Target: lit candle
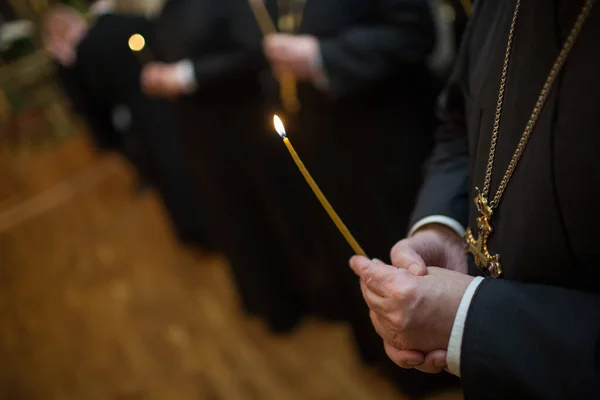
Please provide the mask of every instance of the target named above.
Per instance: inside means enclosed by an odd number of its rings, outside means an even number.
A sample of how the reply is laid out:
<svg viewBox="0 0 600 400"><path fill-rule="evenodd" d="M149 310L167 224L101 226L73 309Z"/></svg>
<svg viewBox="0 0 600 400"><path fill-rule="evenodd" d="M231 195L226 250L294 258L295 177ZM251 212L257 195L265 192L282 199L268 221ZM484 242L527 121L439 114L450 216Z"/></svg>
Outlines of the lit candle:
<svg viewBox="0 0 600 400"><path fill-rule="evenodd" d="M354 237L333 208L312 177L308 171L289 140L284 126L280 118L275 114L274 121L275 129L282 138L284 143L300 171L323 207L355 253L366 257L366 254Z"/></svg>
<svg viewBox="0 0 600 400"><path fill-rule="evenodd" d="M136 33L130 37L128 43L129 47L136 55L141 64L144 65L155 60L152 54L146 47L146 42L144 37L140 34Z"/></svg>
<svg viewBox="0 0 600 400"><path fill-rule="evenodd" d="M298 111L300 107L297 92L297 84L295 76L290 73L286 73L279 75L280 89L280 95L284 109L290 113L294 113ZM263 36L266 36L277 33L277 29L265 5L263 0L249 0L254 15L261 29Z"/></svg>

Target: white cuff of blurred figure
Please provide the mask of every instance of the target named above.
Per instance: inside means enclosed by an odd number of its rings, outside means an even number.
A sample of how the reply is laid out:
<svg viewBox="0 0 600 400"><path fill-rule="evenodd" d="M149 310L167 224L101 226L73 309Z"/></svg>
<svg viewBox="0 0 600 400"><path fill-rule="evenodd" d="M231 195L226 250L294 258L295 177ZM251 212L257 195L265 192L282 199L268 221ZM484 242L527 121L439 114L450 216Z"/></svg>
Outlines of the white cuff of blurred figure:
<svg viewBox="0 0 600 400"><path fill-rule="evenodd" d="M176 78L180 85L184 88L184 92L187 94L193 93L196 90L197 84L195 76L195 71L193 63L189 60L182 60L176 64Z"/></svg>
<svg viewBox="0 0 600 400"><path fill-rule="evenodd" d="M329 80L326 73L323 62L322 54L319 47L319 51L317 57L313 66L313 83L318 90L325 91L329 91Z"/></svg>
<svg viewBox="0 0 600 400"><path fill-rule="evenodd" d="M98 16L114 12L115 6L115 0L99 0L92 4L89 9L89 14L92 16Z"/></svg>
<svg viewBox="0 0 600 400"><path fill-rule="evenodd" d="M460 377L461 354L463 337L467 315L474 295L477 289L484 279L483 277L476 277L468 287L464 294L458 309L453 325L447 351L447 371L459 377Z"/></svg>
<svg viewBox="0 0 600 400"><path fill-rule="evenodd" d="M419 220L410 230L408 236L409 237L415 234L419 230L428 225L437 224L445 226L449 228L455 232L462 238L465 234L465 228L459 222L452 218L442 215L432 215Z"/></svg>

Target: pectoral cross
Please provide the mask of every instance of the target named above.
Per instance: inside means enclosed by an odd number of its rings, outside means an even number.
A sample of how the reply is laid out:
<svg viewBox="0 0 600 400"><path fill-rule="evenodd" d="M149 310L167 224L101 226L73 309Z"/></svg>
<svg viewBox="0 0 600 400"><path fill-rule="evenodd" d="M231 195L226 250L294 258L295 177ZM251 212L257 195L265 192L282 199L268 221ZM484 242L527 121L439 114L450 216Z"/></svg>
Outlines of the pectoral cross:
<svg viewBox="0 0 600 400"><path fill-rule="evenodd" d="M487 241L493 230L490 220L493 214L493 209L489 206L486 198L477 190L478 194L474 200L480 215L477 219L477 223L479 231L479 235L476 240L470 228L467 228L465 238L467 246L466 251L473 256L475 265L483 271L487 271L492 277L497 278L502 277L502 270L499 255L491 255L487 246Z"/></svg>

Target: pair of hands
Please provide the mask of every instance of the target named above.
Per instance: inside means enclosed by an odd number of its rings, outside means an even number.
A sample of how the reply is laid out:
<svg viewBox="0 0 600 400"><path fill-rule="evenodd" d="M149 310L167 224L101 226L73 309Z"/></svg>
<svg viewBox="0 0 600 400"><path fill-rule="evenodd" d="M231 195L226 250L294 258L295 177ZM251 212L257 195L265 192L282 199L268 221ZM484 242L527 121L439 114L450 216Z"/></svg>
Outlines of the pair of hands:
<svg viewBox="0 0 600 400"><path fill-rule="evenodd" d="M314 36L304 35L275 34L264 38L264 49L265 55L276 75L290 73L300 80L310 81L315 78L315 68L319 56L320 48L319 42ZM186 92L187 84L180 77L178 64L150 63L142 70L141 84L145 93L154 97L177 98Z"/></svg>
<svg viewBox="0 0 600 400"><path fill-rule="evenodd" d="M383 340L387 355L399 366L405 368L415 368L427 373L438 373L447 368L447 348L456 314L463 296L473 278L467 275L467 259L463 240L453 231L441 225L429 225L412 236L398 243L391 251L392 267L380 261L357 256L351 259L350 264L355 273L359 276L363 295L370 309L371 319L376 330Z"/></svg>
<svg viewBox="0 0 600 400"><path fill-rule="evenodd" d="M187 88L186 83L181 78L179 70L180 66L176 63L172 64L154 62L146 65L143 69L141 75L141 86L143 91L150 96L170 99L174 99L184 94Z"/></svg>

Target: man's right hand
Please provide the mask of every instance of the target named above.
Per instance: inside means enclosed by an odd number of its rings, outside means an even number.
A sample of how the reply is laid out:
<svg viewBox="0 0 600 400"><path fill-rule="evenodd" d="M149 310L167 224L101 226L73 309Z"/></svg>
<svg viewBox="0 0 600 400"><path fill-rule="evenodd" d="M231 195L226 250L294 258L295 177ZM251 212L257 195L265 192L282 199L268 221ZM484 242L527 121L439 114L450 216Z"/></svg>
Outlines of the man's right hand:
<svg viewBox="0 0 600 400"><path fill-rule="evenodd" d="M432 266L467 274L468 265L463 238L453 230L441 224L428 224L418 230L410 237L399 242L392 248L391 255L392 265L398 268L407 269L413 276L423 276L428 275L427 267ZM435 350L427 354L412 350L402 350L394 349L387 354L397 362L403 360L411 360L403 367L408 368L412 367L426 373L440 373L447 361L447 351L443 349Z"/></svg>
<svg viewBox="0 0 600 400"><path fill-rule="evenodd" d="M464 241L455 231L441 224L430 224L421 228L410 237L399 242L394 246L391 252L392 265L396 267L409 270L411 274L419 276L427 275L427 267L430 266L438 267L467 274L467 259Z"/></svg>

